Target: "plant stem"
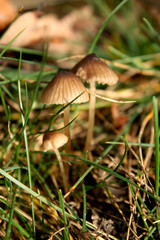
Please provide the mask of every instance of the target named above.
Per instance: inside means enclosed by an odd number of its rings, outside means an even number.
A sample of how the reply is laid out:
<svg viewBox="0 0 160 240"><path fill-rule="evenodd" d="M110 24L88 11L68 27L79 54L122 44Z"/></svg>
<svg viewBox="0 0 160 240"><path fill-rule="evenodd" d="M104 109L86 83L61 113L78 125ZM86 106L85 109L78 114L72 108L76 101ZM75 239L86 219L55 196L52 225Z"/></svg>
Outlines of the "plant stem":
<svg viewBox="0 0 160 240"><path fill-rule="evenodd" d="M71 147L70 132L70 126L67 126L65 129L65 134L68 138L68 142L66 143L65 148L66 153L71 153ZM71 105L68 105L64 110L64 126L68 125L69 123L70 106ZM65 174L66 180L66 185L68 188L69 184L69 168L70 170L68 162L65 162L64 163ZM67 157L66 155L65 160L68 161L69 159L68 155ZM68 189L64 190L68 192Z"/></svg>
<svg viewBox="0 0 160 240"><path fill-rule="evenodd" d="M88 129L86 142L85 147L85 151L89 151L90 149L91 143L93 136L94 121L95 115L95 96L91 95L90 97L89 114ZM115 14L125 3L129 1L130 0L123 0L109 15L105 20L101 27L100 28L92 42L88 51L88 55L89 54L93 53L96 45L100 37L106 26L110 20ZM90 83L90 91L93 93L95 93L95 81L94 83Z"/></svg>
<svg viewBox="0 0 160 240"><path fill-rule="evenodd" d="M64 110L64 126L66 126L68 127L65 128L65 134L68 138L68 141L65 146L66 146L65 149L67 153L70 153L71 151L71 147L70 132L70 127L69 129L70 126L67 126L69 124L69 119L70 109L70 105L68 105Z"/></svg>
<svg viewBox="0 0 160 240"><path fill-rule="evenodd" d="M90 150L91 142L93 138L93 131L95 119L95 106L96 98L94 94L90 94L89 110L89 116L88 129L86 142L85 147L85 152ZM96 85L95 87L95 82L91 82L90 85L90 89L91 93L95 93Z"/></svg>
<svg viewBox="0 0 160 240"><path fill-rule="evenodd" d="M66 194L68 190L68 188L67 181L65 173L64 167L61 156L58 149L54 149L54 151L56 155L59 165L61 173L63 180L64 188Z"/></svg>
<svg viewBox="0 0 160 240"><path fill-rule="evenodd" d="M88 51L88 55L89 54L94 52L94 49L101 35L107 24L110 20L115 14L125 3L129 1L130 0L123 0L109 15L105 20L104 22L100 28L92 42Z"/></svg>
<svg viewBox="0 0 160 240"><path fill-rule="evenodd" d="M155 188L156 196L159 197L159 168L160 170L159 162L160 158L158 157L160 157L159 150L159 126L158 109L158 102L156 97L154 95L153 97L153 110L154 122L154 126L155 142ZM157 217L158 220L159 218L159 208L160 208L158 204L157 205L156 211ZM160 236L160 223L158 222L157 224L159 236Z"/></svg>

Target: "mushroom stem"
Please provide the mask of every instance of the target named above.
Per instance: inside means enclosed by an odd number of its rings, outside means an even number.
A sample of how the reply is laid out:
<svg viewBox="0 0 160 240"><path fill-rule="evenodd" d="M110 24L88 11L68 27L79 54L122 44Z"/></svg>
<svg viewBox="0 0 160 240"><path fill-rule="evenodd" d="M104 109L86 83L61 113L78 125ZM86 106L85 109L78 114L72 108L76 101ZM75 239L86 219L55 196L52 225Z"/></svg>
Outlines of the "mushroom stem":
<svg viewBox="0 0 160 240"><path fill-rule="evenodd" d="M64 167L61 156L58 149L54 149L54 151L56 155L59 165L61 173L63 180L64 188L66 194L68 192L68 188L67 181L64 169Z"/></svg>
<svg viewBox="0 0 160 240"><path fill-rule="evenodd" d="M71 152L71 147L70 132L70 126L68 126L65 128L65 134L68 138L68 141L65 146L65 149L67 153ZM64 125L65 127L68 123L69 125L69 119L70 109L70 105L68 105L64 110Z"/></svg>
<svg viewBox="0 0 160 240"><path fill-rule="evenodd" d="M95 117L95 106L96 98L94 94L95 93L96 85L95 87L95 82L90 82L90 92L92 92L91 96L90 94L89 110L89 114L88 129L86 141L85 146L85 152L90 150L91 144L91 142L93 138L93 132Z"/></svg>
<svg viewBox="0 0 160 240"><path fill-rule="evenodd" d="M66 153L70 153L71 151L71 147L70 132L70 126L67 126L65 129L65 134L68 138L68 140L65 146L65 151ZM70 106L69 104L68 107L67 106L64 110L64 126L66 126L69 122ZM70 168L68 163L66 162L64 162L65 174L66 180L66 184L68 188L69 182L69 172ZM69 160L69 156L65 156L64 160L65 159L67 161Z"/></svg>

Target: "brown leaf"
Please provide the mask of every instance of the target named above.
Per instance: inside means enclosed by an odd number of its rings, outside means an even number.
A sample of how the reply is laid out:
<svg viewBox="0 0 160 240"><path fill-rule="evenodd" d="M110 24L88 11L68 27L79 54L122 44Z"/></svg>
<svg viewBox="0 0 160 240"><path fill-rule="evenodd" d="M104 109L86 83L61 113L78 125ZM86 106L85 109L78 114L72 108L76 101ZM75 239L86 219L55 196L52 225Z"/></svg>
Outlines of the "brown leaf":
<svg viewBox="0 0 160 240"><path fill-rule="evenodd" d="M16 15L16 9L13 5L10 0L0 0L0 30L2 30L7 27L8 23L9 25L15 17Z"/></svg>

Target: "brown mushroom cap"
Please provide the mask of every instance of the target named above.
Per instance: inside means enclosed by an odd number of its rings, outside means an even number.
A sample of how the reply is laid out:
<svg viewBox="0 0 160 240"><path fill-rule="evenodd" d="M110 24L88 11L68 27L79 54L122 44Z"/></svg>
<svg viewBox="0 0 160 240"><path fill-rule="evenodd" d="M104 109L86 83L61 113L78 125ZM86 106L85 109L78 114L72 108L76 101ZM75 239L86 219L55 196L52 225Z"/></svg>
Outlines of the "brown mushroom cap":
<svg viewBox="0 0 160 240"><path fill-rule="evenodd" d="M96 82L103 84L113 85L117 83L118 79L117 75L114 73L112 69L108 67L106 63L102 62L95 54L90 54L85 57L78 63L75 66L72 71L74 73L81 78L89 83L93 81L94 82L98 81Z"/></svg>
<svg viewBox="0 0 160 240"><path fill-rule="evenodd" d="M41 101L46 104L66 104L70 102L77 97L77 98L74 102L74 103L78 103L87 102L89 99L89 97L85 87L82 82L80 78L73 73L71 72L64 71L60 71L53 79L44 90L41 97ZM81 94L83 94L79 97L78 96Z"/></svg>
<svg viewBox="0 0 160 240"><path fill-rule="evenodd" d="M65 144L67 143L68 139L69 138L65 135L61 133L57 132L46 132L43 137L43 141L42 148L43 148L45 152L46 151L57 149L61 147Z"/></svg>

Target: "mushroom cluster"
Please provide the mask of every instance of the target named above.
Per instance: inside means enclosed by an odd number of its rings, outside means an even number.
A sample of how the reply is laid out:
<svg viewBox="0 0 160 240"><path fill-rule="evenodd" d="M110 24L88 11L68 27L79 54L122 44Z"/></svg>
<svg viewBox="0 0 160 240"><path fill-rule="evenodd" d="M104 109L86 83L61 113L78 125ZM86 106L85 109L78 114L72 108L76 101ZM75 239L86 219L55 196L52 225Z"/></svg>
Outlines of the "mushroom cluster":
<svg viewBox="0 0 160 240"><path fill-rule="evenodd" d="M47 151L51 149L51 150L55 152L58 160L61 172L63 179L65 192L67 192L68 188L68 183L69 167L70 166L65 164L64 168L62 160L58 151L58 148L61 147L61 143L63 143L62 145L66 144L66 145L65 149L67 153L71 152L70 134L69 123L70 104L68 104L74 100L74 103L81 103L89 101L89 97L85 87L80 78L73 73L71 72L65 71L61 71L55 75L53 79L47 86L44 90L41 96L41 101L45 104L59 104L66 105L65 109L64 110L64 119L65 135L60 133L49 132L45 132L43 139L43 148Z"/></svg>
<svg viewBox="0 0 160 240"><path fill-rule="evenodd" d="M88 129L85 147L85 151L90 151L91 143L93 137L93 133L95 113L95 91L96 87L95 83L98 82L98 83L112 85L117 83L118 79L117 75L102 61L94 54L88 55L75 65L71 71L60 71L56 74L51 82L47 86L44 90L41 97L41 101L45 104L61 104L65 106L64 111L64 119L65 135L63 134L52 132L45 133L43 139L43 147L45 151L52 150L56 153L62 175L65 189L66 192L67 188L69 171L67 166L64 168L62 160L58 151L58 148L65 144L66 144L65 149L67 153L71 153L71 149L70 132L69 123L70 103L83 103L88 101L89 99L88 93L84 85L81 80L87 81L90 85L90 93L89 116Z"/></svg>
<svg viewBox="0 0 160 240"><path fill-rule="evenodd" d="M41 97L41 101L45 104L62 104L66 105L75 99L74 103L83 103L88 101L89 97L85 87L82 82L80 78L73 73L72 72L64 71L59 71L61 72L57 73L53 79L47 86L44 90ZM70 140L70 136L69 125L68 127L69 121L70 105L68 105L64 110L64 118L65 134L68 138L68 141L66 145L66 151L70 153L71 147Z"/></svg>

